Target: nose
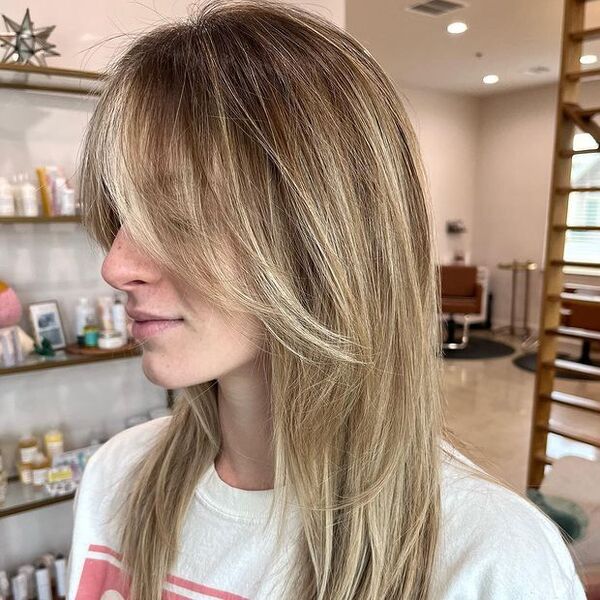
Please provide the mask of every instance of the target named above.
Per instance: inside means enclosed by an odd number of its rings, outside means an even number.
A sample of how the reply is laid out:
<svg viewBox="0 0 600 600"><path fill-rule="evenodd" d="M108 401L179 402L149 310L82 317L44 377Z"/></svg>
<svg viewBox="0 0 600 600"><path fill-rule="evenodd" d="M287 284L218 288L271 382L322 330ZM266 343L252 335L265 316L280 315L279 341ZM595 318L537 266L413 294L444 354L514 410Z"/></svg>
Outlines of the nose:
<svg viewBox="0 0 600 600"><path fill-rule="evenodd" d="M160 276L158 269L135 245L122 226L118 232L107 255L104 259L101 269L101 274L104 280L112 287L127 292L132 291L140 286L157 280Z"/></svg>

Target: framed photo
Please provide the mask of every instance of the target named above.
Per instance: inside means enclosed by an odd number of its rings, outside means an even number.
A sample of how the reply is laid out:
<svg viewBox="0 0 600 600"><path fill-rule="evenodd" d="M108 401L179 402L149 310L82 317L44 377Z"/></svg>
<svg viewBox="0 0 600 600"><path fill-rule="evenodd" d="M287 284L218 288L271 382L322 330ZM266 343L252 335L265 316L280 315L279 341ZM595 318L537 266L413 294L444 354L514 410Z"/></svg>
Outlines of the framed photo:
<svg viewBox="0 0 600 600"><path fill-rule="evenodd" d="M66 347L66 343L60 314L57 301L52 300L42 302L30 303L28 306L30 320L36 344L41 345L41 341L42 337L47 338L55 351Z"/></svg>

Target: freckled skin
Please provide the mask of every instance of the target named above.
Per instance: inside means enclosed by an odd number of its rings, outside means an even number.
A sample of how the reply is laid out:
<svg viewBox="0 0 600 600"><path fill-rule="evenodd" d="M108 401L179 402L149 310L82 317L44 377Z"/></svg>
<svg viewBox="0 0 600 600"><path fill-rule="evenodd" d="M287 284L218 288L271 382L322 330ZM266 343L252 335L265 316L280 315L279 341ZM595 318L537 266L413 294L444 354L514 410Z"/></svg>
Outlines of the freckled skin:
<svg viewBox="0 0 600 600"><path fill-rule="evenodd" d="M230 485L244 489L269 489L273 484L273 457L270 441L272 434L269 373L265 354L260 351L264 330L262 323L253 317L237 312L233 320L226 318L206 301L205 297L195 298L183 282L172 281L144 253L137 249L125 231L120 229L102 265L101 274L108 284L128 294L127 307L167 318L184 319L182 324L144 339L142 365L145 376L154 384L169 389L176 389L217 379L217 402L222 444L215 465L221 479Z"/></svg>
<svg viewBox="0 0 600 600"><path fill-rule="evenodd" d="M184 322L180 325L143 340L143 370L148 379L157 385L167 388L178 388L215 379L238 370L254 360L258 354L257 342L262 332L260 323L246 315L237 315L233 322L224 319L216 309L203 298L182 300L179 286L162 272L148 257L136 248L124 230L120 229L102 265L101 274L108 284L127 293L129 307L171 318L183 318Z"/></svg>

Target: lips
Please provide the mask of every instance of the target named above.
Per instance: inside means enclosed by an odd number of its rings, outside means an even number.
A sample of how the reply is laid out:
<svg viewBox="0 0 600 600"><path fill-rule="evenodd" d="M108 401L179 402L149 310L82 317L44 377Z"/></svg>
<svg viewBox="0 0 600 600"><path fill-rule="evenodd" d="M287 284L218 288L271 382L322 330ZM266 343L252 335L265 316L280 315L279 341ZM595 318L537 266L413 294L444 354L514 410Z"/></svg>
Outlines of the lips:
<svg viewBox="0 0 600 600"><path fill-rule="evenodd" d="M145 311L126 308L126 311L130 318L138 322L153 321L181 320L181 318L177 316L159 315L150 313Z"/></svg>
<svg viewBox="0 0 600 600"><path fill-rule="evenodd" d="M175 328L183 323L183 319L154 319L150 320L141 321L135 320L132 326L132 334L135 339L145 339L149 337L158 335L168 330Z"/></svg>

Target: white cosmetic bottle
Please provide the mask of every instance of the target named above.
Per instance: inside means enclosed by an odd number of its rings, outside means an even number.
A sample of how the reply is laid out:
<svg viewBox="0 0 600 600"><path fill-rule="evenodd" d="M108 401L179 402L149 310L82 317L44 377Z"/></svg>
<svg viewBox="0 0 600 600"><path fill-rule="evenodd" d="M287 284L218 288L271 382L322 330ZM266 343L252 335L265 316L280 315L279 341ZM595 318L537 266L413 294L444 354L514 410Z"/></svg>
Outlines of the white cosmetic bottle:
<svg viewBox="0 0 600 600"><path fill-rule="evenodd" d="M20 187L21 206L22 206L23 215L30 217L39 216L40 208L37 191L37 188L32 184L27 175L25 175L24 180Z"/></svg>
<svg viewBox="0 0 600 600"><path fill-rule="evenodd" d="M12 216L16 214L15 205L12 188L7 179L3 177L0 177L0 216Z"/></svg>
<svg viewBox="0 0 600 600"><path fill-rule="evenodd" d="M92 323L95 315L95 309L90 303L88 297L81 297L75 309L76 335L78 345L84 346L84 327L87 325Z"/></svg>
<svg viewBox="0 0 600 600"><path fill-rule="evenodd" d="M119 295L115 293L114 297L115 299L112 308L112 312L114 329L121 334L121 335L125 344L128 340L127 318L124 304L123 304Z"/></svg>

